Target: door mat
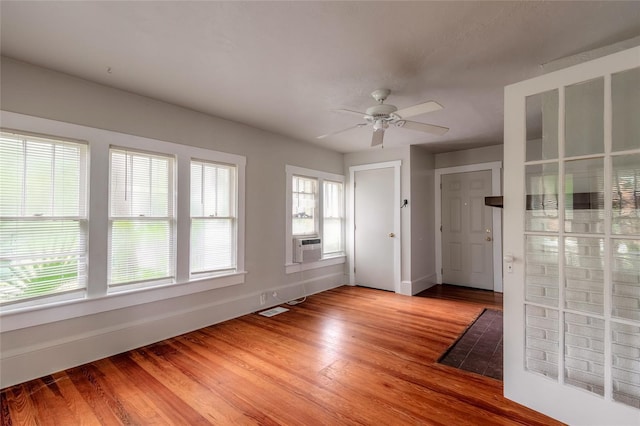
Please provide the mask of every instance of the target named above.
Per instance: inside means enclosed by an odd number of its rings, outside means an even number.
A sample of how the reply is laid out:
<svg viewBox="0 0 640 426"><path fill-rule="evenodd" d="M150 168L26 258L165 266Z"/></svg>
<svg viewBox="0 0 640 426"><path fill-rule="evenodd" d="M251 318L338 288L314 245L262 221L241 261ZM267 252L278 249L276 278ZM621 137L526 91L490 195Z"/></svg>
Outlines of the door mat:
<svg viewBox="0 0 640 426"><path fill-rule="evenodd" d="M441 357L438 362L442 364L496 379L502 381L503 377L503 312L497 310L485 309L466 331Z"/></svg>

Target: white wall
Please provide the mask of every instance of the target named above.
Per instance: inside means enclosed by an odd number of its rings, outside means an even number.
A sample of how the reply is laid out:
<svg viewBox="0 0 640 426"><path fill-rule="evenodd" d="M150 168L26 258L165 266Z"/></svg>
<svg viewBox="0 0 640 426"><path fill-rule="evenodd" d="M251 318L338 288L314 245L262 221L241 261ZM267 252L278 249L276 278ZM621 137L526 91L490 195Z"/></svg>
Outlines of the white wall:
<svg viewBox="0 0 640 426"><path fill-rule="evenodd" d="M291 140L285 137L148 98L108 87L3 57L1 61L0 102L2 110L139 136L242 155L247 158L246 177L246 209L245 268L248 272L244 284L199 293L6 332L0 334L2 387L37 377L179 334L260 309L259 294L277 289L284 300L346 284L344 265L335 265L298 274L285 274L285 165L290 164L338 174L344 174L343 154ZM265 306L278 304L271 296Z"/></svg>

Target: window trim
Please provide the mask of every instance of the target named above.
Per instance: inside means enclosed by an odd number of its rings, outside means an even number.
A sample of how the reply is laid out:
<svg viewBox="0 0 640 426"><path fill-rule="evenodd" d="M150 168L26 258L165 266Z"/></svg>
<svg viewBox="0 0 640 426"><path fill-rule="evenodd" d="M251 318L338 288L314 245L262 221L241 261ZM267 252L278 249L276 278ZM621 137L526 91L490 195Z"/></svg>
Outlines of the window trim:
<svg viewBox="0 0 640 426"><path fill-rule="evenodd" d="M287 274L339 264L346 263L346 254L344 246L342 252L325 255L319 261L307 263L293 263L293 247L292 220L292 180L293 176L300 176L318 179L317 191L318 203L316 215L319 221L317 232L320 237L323 232L323 225L324 215L323 202L324 180L342 183L343 187L343 210L345 206L344 198L345 194L345 177L342 175L295 166L287 165L285 167L286 182L285 189L286 193L285 200L286 221L285 230L285 272ZM344 231L345 227L343 224L343 241L345 241Z"/></svg>
<svg viewBox="0 0 640 426"><path fill-rule="evenodd" d="M19 133L44 135L48 138L55 139L89 141L88 240L88 284L86 295L70 300L51 300L46 304L0 308L0 332L14 330L173 298L245 283L245 185L246 157L218 151L168 142L100 129L4 111L0 111L0 119L5 129L19 129ZM109 164L103 160L108 157L110 145L175 156L177 177L175 190L177 226L176 249L178 253L189 253L190 209L190 160L196 158L237 165L237 223L236 270L212 277L189 279L189 257L184 255L176 257L176 283L112 293L107 293L107 259L108 235L107 228L109 212L104 201L108 199L109 177ZM66 135L62 139L57 135Z"/></svg>

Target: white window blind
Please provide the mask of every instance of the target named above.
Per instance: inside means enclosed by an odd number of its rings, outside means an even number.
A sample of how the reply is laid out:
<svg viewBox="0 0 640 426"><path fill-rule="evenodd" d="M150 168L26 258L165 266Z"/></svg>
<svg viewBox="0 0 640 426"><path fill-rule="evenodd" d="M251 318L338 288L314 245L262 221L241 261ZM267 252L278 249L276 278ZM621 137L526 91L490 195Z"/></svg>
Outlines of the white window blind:
<svg viewBox="0 0 640 426"><path fill-rule="evenodd" d="M108 282L110 287L126 284L140 283L155 284L173 282L175 275L175 253L174 180L174 158L163 155L111 147L110 152L110 218L109 225Z"/></svg>
<svg viewBox="0 0 640 426"><path fill-rule="evenodd" d="M4 304L32 299L81 291L87 286L87 144L6 132L2 132L0 139L0 303Z"/></svg>
<svg viewBox="0 0 640 426"><path fill-rule="evenodd" d="M234 270L236 266L236 170L234 166L197 160L191 160L191 227L190 250L190 270L192 276L202 276L228 270Z"/></svg>
<svg viewBox="0 0 640 426"><path fill-rule="evenodd" d="M343 205L343 184L340 182L336 182L325 180L323 183L323 254L339 253L343 251L343 225L344 219L343 214L344 210Z"/></svg>
<svg viewBox="0 0 640 426"><path fill-rule="evenodd" d="M292 176L292 236L300 236L317 234L318 230L318 222L316 217L317 201L317 179L313 178L298 176Z"/></svg>

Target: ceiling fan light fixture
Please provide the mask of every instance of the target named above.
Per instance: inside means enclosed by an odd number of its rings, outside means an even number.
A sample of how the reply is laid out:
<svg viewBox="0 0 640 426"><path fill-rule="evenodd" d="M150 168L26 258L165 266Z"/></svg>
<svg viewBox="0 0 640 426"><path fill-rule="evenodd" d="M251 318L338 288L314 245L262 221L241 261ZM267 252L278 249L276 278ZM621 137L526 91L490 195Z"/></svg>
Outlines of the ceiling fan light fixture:
<svg viewBox="0 0 640 426"><path fill-rule="evenodd" d="M373 124L373 130L376 131L384 131L387 127L388 129L388 122L382 119L377 119L379 120L375 120Z"/></svg>

